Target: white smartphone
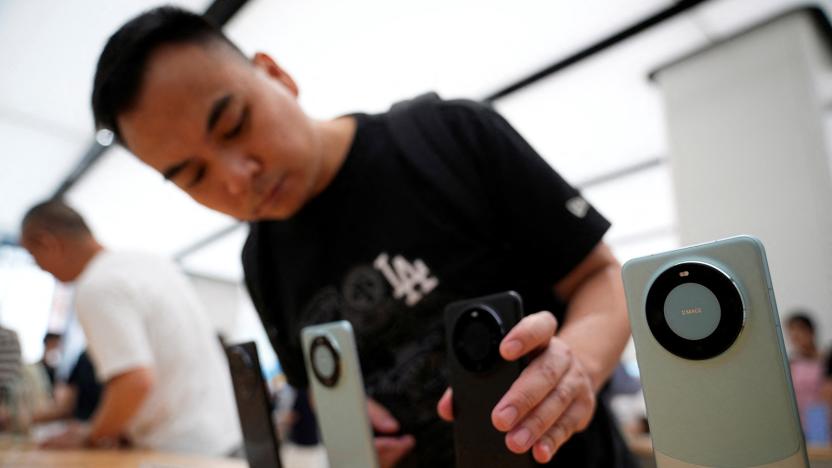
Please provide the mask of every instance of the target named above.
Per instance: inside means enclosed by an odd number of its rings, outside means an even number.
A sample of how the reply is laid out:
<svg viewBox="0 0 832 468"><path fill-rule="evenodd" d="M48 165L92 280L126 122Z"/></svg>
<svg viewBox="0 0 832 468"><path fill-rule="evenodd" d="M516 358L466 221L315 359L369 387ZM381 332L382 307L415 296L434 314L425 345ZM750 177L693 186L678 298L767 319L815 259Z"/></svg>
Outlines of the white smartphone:
<svg viewBox="0 0 832 468"><path fill-rule="evenodd" d="M740 236L631 260L623 266L623 276L632 330L644 393L656 464L659 468L732 467L804 468L809 466L763 244L754 237Z"/></svg>
<svg viewBox="0 0 832 468"><path fill-rule="evenodd" d="M367 409L367 403L359 359L351 324L345 320L330 323L305 327L302 331L303 352L316 416L331 468L378 468L378 463L373 441L373 435Z"/></svg>

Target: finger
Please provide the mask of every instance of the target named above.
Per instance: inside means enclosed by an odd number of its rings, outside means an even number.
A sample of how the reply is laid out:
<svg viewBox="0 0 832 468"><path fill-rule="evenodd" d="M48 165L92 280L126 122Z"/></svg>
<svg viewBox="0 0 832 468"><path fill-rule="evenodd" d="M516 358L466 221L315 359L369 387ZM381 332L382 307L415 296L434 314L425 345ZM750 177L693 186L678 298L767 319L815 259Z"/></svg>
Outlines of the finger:
<svg viewBox="0 0 832 468"><path fill-rule="evenodd" d="M399 430L399 424L398 422L387 409L372 399L367 399L367 405L368 413L371 424L374 429L380 432L387 433L395 432Z"/></svg>
<svg viewBox="0 0 832 468"><path fill-rule="evenodd" d="M582 388L581 380L574 378L566 378L549 394L543 402L518 424L517 428L506 435L506 444L508 448L516 453L522 453L526 451L539 441L544 434L553 427L559 425L572 429L577 429L577 425L582 422L584 417L591 415L591 410L587 404L578 404L582 399L586 401L587 397L581 393L587 390ZM578 413L583 408L585 413ZM572 413L567 414L571 409Z"/></svg>
<svg viewBox="0 0 832 468"><path fill-rule="evenodd" d="M593 410L590 405L583 402L577 402L570 406L556 424L542 434L540 439L534 445L532 451L534 459L539 463L548 463L554 455L567 440L574 434L586 428L591 418Z"/></svg>
<svg viewBox="0 0 832 468"><path fill-rule="evenodd" d="M559 340L550 338L550 345L527 366L492 411L492 422L495 428L505 432L511 430L548 396L552 393L561 397L566 398L566 389L556 390L563 377L569 372L574 358L569 347ZM571 397L560 410L558 414L571 402Z"/></svg>
<svg viewBox="0 0 832 468"><path fill-rule="evenodd" d="M397 462L409 452L411 451L415 444L415 438L411 435L407 435L400 437L378 437L374 439L374 445L379 458L379 463L383 468L395 466Z"/></svg>
<svg viewBox="0 0 832 468"><path fill-rule="evenodd" d="M550 338L554 335L557 328L557 322L554 316L549 312L543 311L528 316L524 318L508 332L501 342L500 349L501 356L506 360L513 361L530 352L545 346Z"/></svg>
<svg viewBox="0 0 832 468"><path fill-rule="evenodd" d="M442 397L439 401L437 405L437 411L440 417L444 420L448 422L453 422L453 404L452 406L453 398L452 389L449 387L444 393Z"/></svg>
<svg viewBox="0 0 832 468"><path fill-rule="evenodd" d="M311 408L314 412L316 410L316 406L314 396L312 391L311 390L307 390L307 398Z"/></svg>

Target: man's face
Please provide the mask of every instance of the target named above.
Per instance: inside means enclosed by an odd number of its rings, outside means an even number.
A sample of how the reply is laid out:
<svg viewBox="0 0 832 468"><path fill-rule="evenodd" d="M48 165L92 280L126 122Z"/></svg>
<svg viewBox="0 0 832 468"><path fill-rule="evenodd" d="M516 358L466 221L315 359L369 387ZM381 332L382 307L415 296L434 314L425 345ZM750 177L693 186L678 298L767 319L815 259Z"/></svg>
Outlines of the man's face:
<svg viewBox="0 0 832 468"><path fill-rule="evenodd" d="M290 77L267 56L258 54L251 63L223 45L176 44L163 47L151 54L135 106L117 117L124 142L135 155L175 183L199 203L242 220L285 219L295 214L315 192L321 169L321 154L313 123L303 112L296 101L297 89Z"/></svg>
<svg viewBox="0 0 832 468"><path fill-rule="evenodd" d="M64 253L64 248L59 239L55 236L41 230L24 228L21 237L21 246L27 250L32 256L36 263L40 268L56 277L59 281L69 282L75 279L69 271L68 265Z"/></svg>

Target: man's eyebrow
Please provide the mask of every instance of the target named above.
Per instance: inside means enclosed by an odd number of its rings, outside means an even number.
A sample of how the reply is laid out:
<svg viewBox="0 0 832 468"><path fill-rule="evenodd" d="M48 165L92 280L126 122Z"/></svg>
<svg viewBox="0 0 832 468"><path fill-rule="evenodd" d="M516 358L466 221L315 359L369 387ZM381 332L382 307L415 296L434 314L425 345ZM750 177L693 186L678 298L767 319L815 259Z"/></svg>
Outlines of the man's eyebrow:
<svg viewBox="0 0 832 468"><path fill-rule="evenodd" d="M232 98L232 94L228 94L220 98L215 101L208 116L206 128L206 133L210 133L213 129L218 121L223 112L230 102Z"/></svg>
<svg viewBox="0 0 832 468"><path fill-rule="evenodd" d="M167 180L171 180L187 166L190 162L192 158L189 158L168 168L162 172L163 177Z"/></svg>

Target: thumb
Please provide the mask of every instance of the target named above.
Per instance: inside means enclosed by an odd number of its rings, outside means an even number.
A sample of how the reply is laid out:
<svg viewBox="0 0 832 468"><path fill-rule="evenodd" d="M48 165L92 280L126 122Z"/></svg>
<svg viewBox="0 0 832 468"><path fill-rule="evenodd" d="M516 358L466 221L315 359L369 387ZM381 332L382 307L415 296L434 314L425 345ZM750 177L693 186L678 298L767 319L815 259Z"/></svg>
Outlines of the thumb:
<svg viewBox="0 0 832 468"><path fill-rule="evenodd" d="M453 413L453 405L452 390L449 386L446 390L442 397L439 401L437 405L437 411L440 417L444 420L450 422L454 420Z"/></svg>

